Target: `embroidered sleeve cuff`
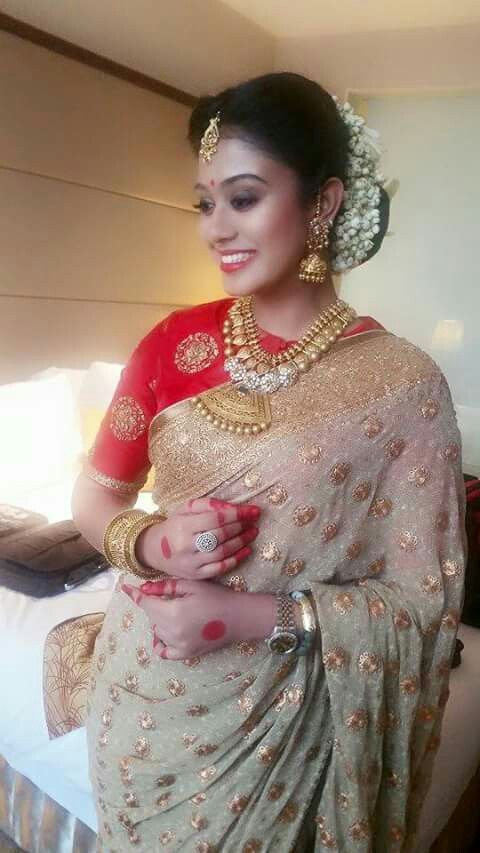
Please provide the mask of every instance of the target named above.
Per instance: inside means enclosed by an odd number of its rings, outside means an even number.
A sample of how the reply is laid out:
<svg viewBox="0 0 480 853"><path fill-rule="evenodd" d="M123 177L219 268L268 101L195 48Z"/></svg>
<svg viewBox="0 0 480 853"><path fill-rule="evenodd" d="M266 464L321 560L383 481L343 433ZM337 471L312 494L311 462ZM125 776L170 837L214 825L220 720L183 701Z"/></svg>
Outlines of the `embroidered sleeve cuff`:
<svg viewBox="0 0 480 853"><path fill-rule="evenodd" d="M129 482L111 477L99 471L90 464L84 466L83 473L94 481L107 488L123 494L135 494L141 490L147 480L148 472L141 478L134 482Z"/></svg>

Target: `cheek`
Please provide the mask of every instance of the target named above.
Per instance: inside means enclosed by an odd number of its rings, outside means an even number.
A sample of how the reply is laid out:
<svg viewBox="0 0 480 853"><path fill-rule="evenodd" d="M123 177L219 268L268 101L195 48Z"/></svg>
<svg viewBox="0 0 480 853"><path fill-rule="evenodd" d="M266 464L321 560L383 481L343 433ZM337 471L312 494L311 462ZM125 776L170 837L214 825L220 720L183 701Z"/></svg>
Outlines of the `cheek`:
<svg viewBox="0 0 480 853"><path fill-rule="evenodd" d="M301 254L304 250L306 234L303 224L299 217L298 208L280 202L271 206L263 212L257 223L257 244L260 250L274 254L277 259Z"/></svg>

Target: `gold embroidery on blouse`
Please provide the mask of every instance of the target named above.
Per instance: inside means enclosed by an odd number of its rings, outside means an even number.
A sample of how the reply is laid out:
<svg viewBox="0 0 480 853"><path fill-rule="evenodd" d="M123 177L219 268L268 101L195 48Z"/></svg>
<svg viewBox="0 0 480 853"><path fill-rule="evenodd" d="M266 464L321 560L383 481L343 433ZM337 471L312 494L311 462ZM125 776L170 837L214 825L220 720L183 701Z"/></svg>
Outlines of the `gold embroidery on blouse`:
<svg viewBox="0 0 480 853"><path fill-rule="evenodd" d="M207 756L213 753L218 750L218 745L212 744L206 743L208 744L200 744L199 746L195 747L194 752L197 756L202 757Z"/></svg>
<svg viewBox="0 0 480 853"><path fill-rule="evenodd" d="M411 625L411 619L409 614L405 609L400 609L395 613L394 618L394 624L399 630L403 630L408 629Z"/></svg>
<svg viewBox="0 0 480 853"><path fill-rule="evenodd" d="M129 672L125 676L125 685L128 691L133 692L137 692L139 684L138 678L135 673Z"/></svg>
<svg viewBox="0 0 480 853"><path fill-rule="evenodd" d="M124 441L132 441L137 439L146 432L147 426L145 414L139 403L131 396L122 396L113 404L110 416L110 429L117 440Z"/></svg>
<svg viewBox="0 0 480 853"><path fill-rule="evenodd" d="M156 803L159 807L163 808L169 805L171 798L171 793L169 792L165 792L161 794L156 798Z"/></svg>
<svg viewBox="0 0 480 853"><path fill-rule="evenodd" d="M133 792L127 792L123 794L123 797L126 805L130 807L139 807L140 804L137 795Z"/></svg>
<svg viewBox="0 0 480 853"><path fill-rule="evenodd" d="M208 781L216 775L217 771L216 767L212 765L212 766L207 767L200 770L197 775L204 781Z"/></svg>
<svg viewBox="0 0 480 853"><path fill-rule="evenodd" d="M156 779L155 783L157 787L169 787L174 784L176 780L176 776L172 774L166 774Z"/></svg>
<svg viewBox="0 0 480 853"><path fill-rule="evenodd" d="M117 704L121 703L120 702L120 692L119 688L115 685L111 685L109 688L109 696L112 701Z"/></svg>
<svg viewBox="0 0 480 853"><path fill-rule="evenodd" d="M217 357L219 353L219 349L215 338L204 332L196 332L189 335L178 344L175 353L174 360L177 367L181 372L189 374L196 373L209 367Z"/></svg>
<svg viewBox="0 0 480 853"><path fill-rule="evenodd" d="M151 745L147 738L143 736L140 736L135 739L134 750L136 755L141 758L147 758L151 753Z"/></svg>
<svg viewBox="0 0 480 853"><path fill-rule="evenodd" d="M139 647L136 651L136 658L139 665L143 667L147 667L151 662L151 657L148 653L145 647Z"/></svg>
<svg viewBox="0 0 480 853"><path fill-rule="evenodd" d="M459 449L458 445L452 442L445 447L442 452L443 457L448 461L457 461L459 454Z"/></svg>

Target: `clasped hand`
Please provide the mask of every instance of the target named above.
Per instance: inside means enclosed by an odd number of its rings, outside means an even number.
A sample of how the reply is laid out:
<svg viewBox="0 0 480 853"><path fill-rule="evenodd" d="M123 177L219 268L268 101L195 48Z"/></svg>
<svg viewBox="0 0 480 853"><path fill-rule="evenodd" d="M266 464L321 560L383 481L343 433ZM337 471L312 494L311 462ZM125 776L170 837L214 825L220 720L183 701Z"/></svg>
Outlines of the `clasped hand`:
<svg viewBox="0 0 480 853"><path fill-rule="evenodd" d="M253 523L261 513L259 508L246 505L237 505L215 499L201 498L184 503L162 523L148 528L143 534L137 552L140 560L150 567L171 575L167 579L145 583L139 588L124 584L121 589L147 614L152 626L154 635L153 652L163 658L178 660L199 656L245 638L245 633L253 629L250 609L252 594L236 592L209 579L229 572L250 554L252 549L245 544L256 538L258 530ZM194 545L195 536L204 531L212 531L218 537L218 546L213 552L199 552Z"/></svg>

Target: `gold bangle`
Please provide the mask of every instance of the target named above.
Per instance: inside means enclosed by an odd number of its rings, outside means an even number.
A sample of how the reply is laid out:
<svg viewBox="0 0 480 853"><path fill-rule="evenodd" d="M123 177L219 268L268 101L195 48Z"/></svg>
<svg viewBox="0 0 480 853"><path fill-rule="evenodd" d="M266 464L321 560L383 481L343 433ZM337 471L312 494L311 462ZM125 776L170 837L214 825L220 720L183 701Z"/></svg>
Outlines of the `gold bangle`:
<svg viewBox="0 0 480 853"><path fill-rule="evenodd" d="M128 571L128 566L125 561L125 554L124 545L126 535L132 523L149 514L143 510L127 509L114 516L107 526L104 534L103 545L103 551L108 561L113 568L122 571Z"/></svg>
<svg viewBox="0 0 480 853"><path fill-rule="evenodd" d="M150 515L143 516L132 522L125 536L124 549L124 558L130 572L145 580L152 580L164 577L169 577L167 573L145 566L138 561L135 551L136 543L141 533L149 527L165 520L166 516L159 513L154 513Z"/></svg>

